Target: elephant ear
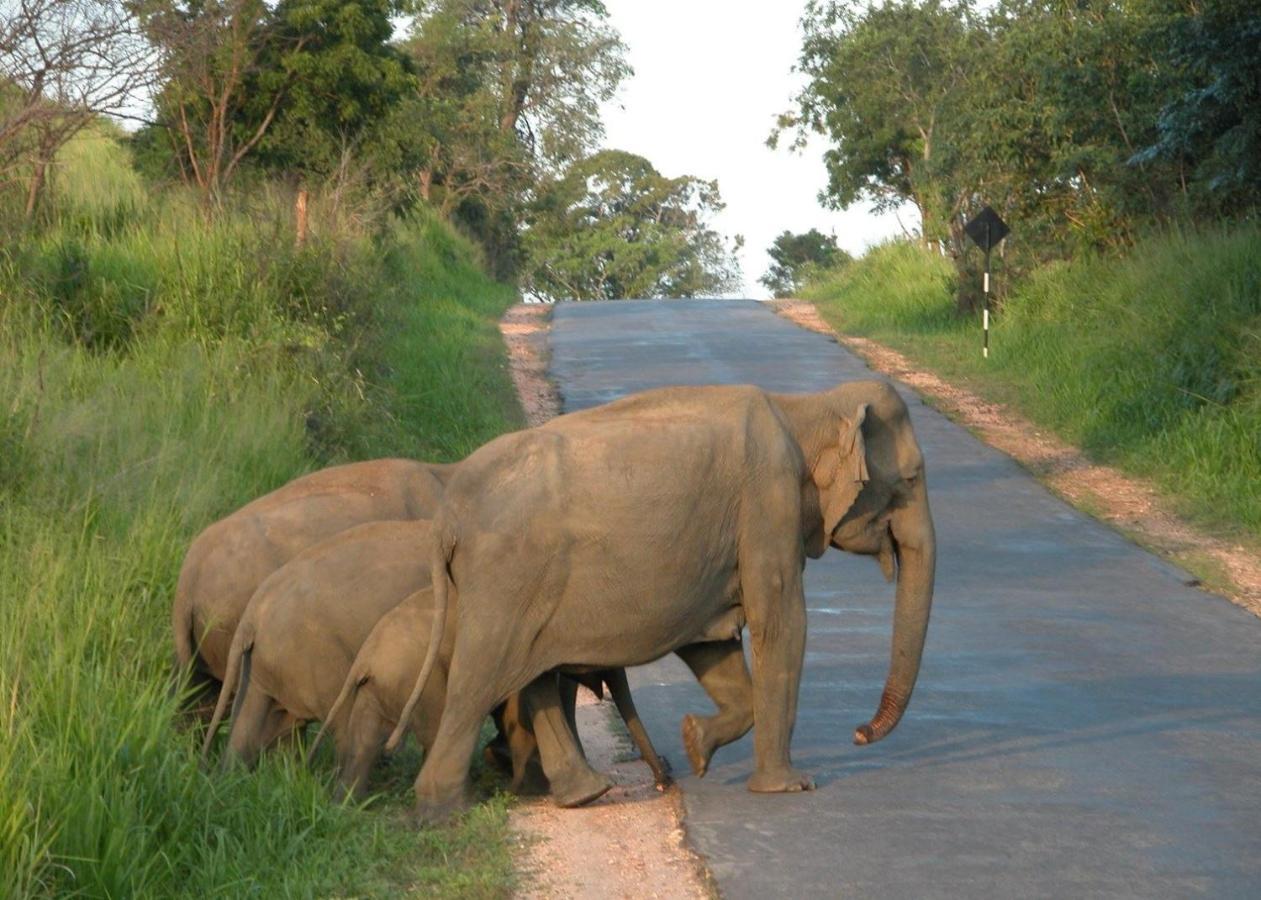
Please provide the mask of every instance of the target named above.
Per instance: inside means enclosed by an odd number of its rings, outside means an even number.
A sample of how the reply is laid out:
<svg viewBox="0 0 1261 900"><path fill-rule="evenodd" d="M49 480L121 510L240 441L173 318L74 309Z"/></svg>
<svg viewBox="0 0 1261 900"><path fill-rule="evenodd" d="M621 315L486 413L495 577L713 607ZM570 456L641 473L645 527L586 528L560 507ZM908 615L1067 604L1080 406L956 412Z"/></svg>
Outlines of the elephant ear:
<svg viewBox="0 0 1261 900"><path fill-rule="evenodd" d="M819 489L825 540L829 539L835 529L856 500L864 485L869 480L865 443L862 430L868 408L867 404L860 404L851 419L841 417L837 444L827 449L821 456L816 467L816 483Z"/></svg>

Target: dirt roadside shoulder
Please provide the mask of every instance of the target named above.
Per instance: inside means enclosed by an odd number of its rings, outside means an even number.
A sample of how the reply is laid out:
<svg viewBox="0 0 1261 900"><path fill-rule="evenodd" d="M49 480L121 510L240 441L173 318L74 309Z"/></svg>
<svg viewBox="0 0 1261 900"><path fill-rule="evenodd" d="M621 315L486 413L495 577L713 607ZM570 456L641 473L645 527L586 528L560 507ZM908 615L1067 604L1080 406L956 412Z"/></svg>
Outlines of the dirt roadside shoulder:
<svg viewBox="0 0 1261 900"><path fill-rule="evenodd" d="M1210 587L1246 610L1261 617L1261 558L1242 545L1205 533L1174 513L1150 482L1092 462L1079 450L1044 431L1011 410L948 383L932 373L915 367L904 355L867 339L838 334L808 301L786 300L768 303L779 314L803 327L832 337L864 359L875 370L903 382L927 398L948 417L961 424L991 446L1009 455L1069 503L1122 531L1139 544L1188 569L1205 573Z"/></svg>
<svg viewBox="0 0 1261 900"><path fill-rule="evenodd" d="M611 776L616 786L596 802L579 809L559 809L546 797L518 801L509 813L509 825L516 841L517 897L533 900L560 898L567 900L630 900L634 898L661 898L665 900L698 900L714 896L704 864L687 843L683 825L682 802L677 786L663 793L656 790L650 770L635 754L626 735L617 727L615 707L581 688L577 716L579 732L592 767ZM540 425L561 412L558 393L547 376L548 359L547 338L552 309L548 306L519 304L508 309L499 325L508 349L511 374L530 426Z"/></svg>

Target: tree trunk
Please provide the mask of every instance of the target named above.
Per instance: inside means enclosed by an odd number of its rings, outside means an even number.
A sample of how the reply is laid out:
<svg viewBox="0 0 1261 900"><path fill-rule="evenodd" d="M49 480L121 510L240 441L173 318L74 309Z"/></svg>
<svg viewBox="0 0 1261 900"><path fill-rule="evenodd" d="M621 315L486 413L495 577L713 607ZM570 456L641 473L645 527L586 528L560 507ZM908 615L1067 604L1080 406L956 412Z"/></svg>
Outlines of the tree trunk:
<svg viewBox="0 0 1261 900"><path fill-rule="evenodd" d="M300 248L305 244L308 228L308 190L302 186L298 191L295 200L295 247Z"/></svg>

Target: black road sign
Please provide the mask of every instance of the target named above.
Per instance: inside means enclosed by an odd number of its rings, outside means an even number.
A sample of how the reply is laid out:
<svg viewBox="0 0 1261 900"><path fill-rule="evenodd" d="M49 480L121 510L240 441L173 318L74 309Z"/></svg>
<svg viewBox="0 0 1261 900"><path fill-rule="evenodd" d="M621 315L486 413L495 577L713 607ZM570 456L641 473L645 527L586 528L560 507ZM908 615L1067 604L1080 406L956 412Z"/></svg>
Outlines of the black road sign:
<svg viewBox="0 0 1261 900"><path fill-rule="evenodd" d="M1006 224L992 208L987 205L970 221L965 226L965 232L981 249L987 252L997 245L1009 234L1010 230Z"/></svg>

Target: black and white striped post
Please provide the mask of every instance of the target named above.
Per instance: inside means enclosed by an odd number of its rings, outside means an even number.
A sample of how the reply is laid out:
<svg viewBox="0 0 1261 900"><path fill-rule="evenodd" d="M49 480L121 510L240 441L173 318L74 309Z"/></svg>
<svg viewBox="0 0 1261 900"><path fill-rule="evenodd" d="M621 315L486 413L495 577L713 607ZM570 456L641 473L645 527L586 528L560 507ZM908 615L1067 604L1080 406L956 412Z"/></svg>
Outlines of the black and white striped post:
<svg viewBox="0 0 1261 900"><path fill-rule="evenodd" d="M989 320L990 268L990 248L989 243L991 228L990 223L986 222L986 238L985 261L983 277L983 357L988 359L989 351Z"/></svg>
<svg viewBox="0 0 1261 900"><path fill-rule="evenodd" d="M992 208L987 205L969 222L965 225L965 232L984 251L985 257L983 280L983 306L982 310L983 338L983 357L988 358L989 354L990 310L990 261L992 248L1002 241L1009 232L1009 228Z"/></svg>

